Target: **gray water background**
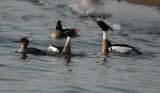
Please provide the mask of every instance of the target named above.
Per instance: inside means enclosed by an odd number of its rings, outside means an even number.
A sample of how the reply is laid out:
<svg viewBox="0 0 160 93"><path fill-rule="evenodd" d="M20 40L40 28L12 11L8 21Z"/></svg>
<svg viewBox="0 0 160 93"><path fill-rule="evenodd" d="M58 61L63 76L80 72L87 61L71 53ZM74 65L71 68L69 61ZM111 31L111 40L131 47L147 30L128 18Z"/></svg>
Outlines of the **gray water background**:
<svg viewBox="0 0 160 93"><path fill-rule="evenodd" d="M109 32L109 39L114 43L120 43L132 45L142 51L144 55L136 55L118 54L110 53L106 61L101 61L100 54L102 33L100 28L87 17L83 17L78 11L73 11L70 7L71 4L76 4L81 6L79 0L49 0L41 3L34 0L0 0L0 93L159 93L160 89L160 8L156 6L150 6L133 4L125 1L119 2L115 0L105 0L104 6L97 6L97 12L103 12L112 16L103 20L109 22L121 25L121 31ZM21 45L11 42L25 36L31 41L29 46L43 49L47 49L48 46L53 44L62 45L64 44L65 39L55 40L50 38L50 33L54 30L57 19L61 19L64 27L69 28L73 27L81 29L80 36L72 39L72 51L75 55L68 61L62 56L57 57L47 56L42 56L26 55L28 56L25 60L21 59L21 55L15 52Z"/></svg>

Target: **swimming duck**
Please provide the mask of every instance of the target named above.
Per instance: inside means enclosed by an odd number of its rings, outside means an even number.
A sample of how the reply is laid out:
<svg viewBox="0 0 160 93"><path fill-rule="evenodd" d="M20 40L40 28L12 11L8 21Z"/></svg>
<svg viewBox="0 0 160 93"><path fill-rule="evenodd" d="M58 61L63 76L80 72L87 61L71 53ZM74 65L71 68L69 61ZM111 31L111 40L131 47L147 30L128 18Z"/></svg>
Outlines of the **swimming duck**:
<svg viewBox="0 0 160 93"><path fill-rule="evenodd" d="M134 47L131 46L126 44L114 44L112 45L108 39L107 34L107 32L110 28L110 30L114 31L112 28L103 21L95 20L97 19L93 18L91 19L103 30L103 34L102 49L102 53L104 54L108 54L108 52L123 53L139 54L143 54L141 52Z"/></svg>
<svg viewBox="0 0 160 93"><path fill-rule="evenodd" d="M95 22L98 26L100 26L103 32L103 36L102 40L103 38L102 43L102 52L101 50L102 55L107 55L109 52L108 48L109 49L108 43L107 45L108 41L108 35L107 34L109 33L107 33L109 29L113 31L114 31L111 27L102 21L99 21L94 18L90 19Z"/></svg>
<svg viewBox="0 0 160 93"><path fill-rule="evenodd" d="M28 48L29 42L28 38L27 37L23 37L19 39L20 40L14 41L12 42L20 43L21 44L21 48L17 51L18 53L27 54L40 55L45 55L49 53L47 52L46 51L34 48Z"/></svg>
<svg viewBox="0 0 160 93"><path fill-rule="evenodd" d="M64 46L60 46L60 47L53 45L48 47L48 51L53 52L58 52L62 54L71 54L71 38L73 34L74 31L76 33L81 31L78 29L69 29L69 30L64 32L63 35L64 33L67 37L66 41Z"/></svg>
<svg viewBox="0 0 160 93"><path fill-rule="evenodd" d="M56 31L52 32L51 35L52 38L57 39L62 38L66 38L67 36L65 33L69 31L70 31L70 37L74 37L79 36L76 34L78 33L73 31L77 30L79 30L74 28L68 29L63 29L62 27L61 20L58 20L57 23L56 27Z"/></svg>

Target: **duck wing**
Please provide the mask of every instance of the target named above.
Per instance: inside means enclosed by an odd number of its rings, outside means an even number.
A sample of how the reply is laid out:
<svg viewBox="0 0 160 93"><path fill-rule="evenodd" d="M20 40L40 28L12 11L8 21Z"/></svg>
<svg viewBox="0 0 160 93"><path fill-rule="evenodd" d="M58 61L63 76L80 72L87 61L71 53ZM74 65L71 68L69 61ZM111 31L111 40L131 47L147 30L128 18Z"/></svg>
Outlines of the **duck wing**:
<svg viewBox="0 0 160 93"><path fill-rule="evenodd" d="M112 52L123 53L137 54L142 54L142 52L141 52L137 49L135 49L137 48L129 45L123 44L114 44L113 46L112 44L111 50Z"/></svg>
<svg viewBox="0 0 160 93"><path fill-rule="evenodd" d="M46 51L35 48L27 48L26 52L27 54L40 55L46 55L48 53Z"/></svg>
<svg viewBox="0 0 160 93"><path fill-rule="evenodd" d="M114 44L111 46L117 46L126 47L135 48L135 47L125 44Z"/></svg>

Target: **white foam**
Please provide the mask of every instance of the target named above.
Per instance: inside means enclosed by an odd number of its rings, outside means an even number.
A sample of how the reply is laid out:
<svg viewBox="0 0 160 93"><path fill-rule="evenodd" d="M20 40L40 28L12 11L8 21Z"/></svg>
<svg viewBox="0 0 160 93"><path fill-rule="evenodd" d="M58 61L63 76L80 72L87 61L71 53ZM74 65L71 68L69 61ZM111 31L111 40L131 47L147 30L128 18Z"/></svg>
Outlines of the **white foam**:
<svg viewBox="0 0 160 93"><path fill-rule="evenodd" d="M82 15L87 15L95 13L95 8L90 8L86 9L81 7L77 4L70 4L69 6L72 10L73 11Z"/></svg>
<svg viewBox="0 0 160 93"><path fill-rule="evenodd" d="M117 31L121 30L121 28L120 24L115 24L111 22L106 22L110 27L111 25L111 29L112 28L115 30L119 30Z"/></svg>

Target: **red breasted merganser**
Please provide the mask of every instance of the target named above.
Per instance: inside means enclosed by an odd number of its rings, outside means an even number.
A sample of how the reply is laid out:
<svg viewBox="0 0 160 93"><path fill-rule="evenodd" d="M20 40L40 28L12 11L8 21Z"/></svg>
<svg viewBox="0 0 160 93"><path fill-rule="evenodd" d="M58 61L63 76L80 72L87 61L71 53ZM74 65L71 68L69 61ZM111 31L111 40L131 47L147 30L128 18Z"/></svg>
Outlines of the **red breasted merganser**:
<svg viewBox="0 0 160 93"><path fill-rule="evenodd" d="M27 37L23 37L21 38L17 41L14 41L14 42L22 44L21 45L21 47L18 51L18 53L27 54L40 55L46 55L49 53L47 51L39 50L41 49L32 48L28 48L29 43L29 39L28 41Z"/></svg>
<svg viewBox="0 0 160 93"><path fill-rule="evenodd" d="M143 54L141 52L136 49L136 48L129 45L123 44L116 44L112 45L109 41L107 36L107 32L109 29L113 31L114 30L103 21L99 21L94 18L91 19L96 23L96 24L100 26L100 27L103 31L103 37L102 48L102 52L103 54L107 54L109 52L123 53L138 54Z"/></svg>
<svg viewBox="0 0 160 93"><path fill-rule="evenodd" d="M78 33L73 31L77 30L79 30L74 28L68 29L63 29L62 27L61 20L58 20L57 23L56 27L56 31L55 31L51 33L51 37L55 39L62 38L66 38L67 36L65 33L69 31L70 31L70 35L71 33L70 37L74 37L79 36L76 34Z"/></svg>
<svg viewBox="0 0 160 93"><path fill-rule="evenodd" d="M64 46L56 47L58 46L53 45L48 47L48 51L53 52L58 52L64 54L71 54L71 38L73 34L71 33L74 32L76 33L81 31L78 29L69 29L69 30L64 32L63 35L64 33L67 37L67 39Z"/></svg>
<svg viewBox="0 0 160 93"><path fill-rule="evenodd" d="M108 48L109 50L108 46L109 47L107 43L108 43L108 35L107 34L109 33L107 33L109 29L113 31L113 29L108 25L102 21L99 21L94 18L92 18L92 22L93 21L98 25L100 26L103 31L103 35L102 48L102 52L101 50L102 54L103 55L107 55L109 52Z"/></svg>

